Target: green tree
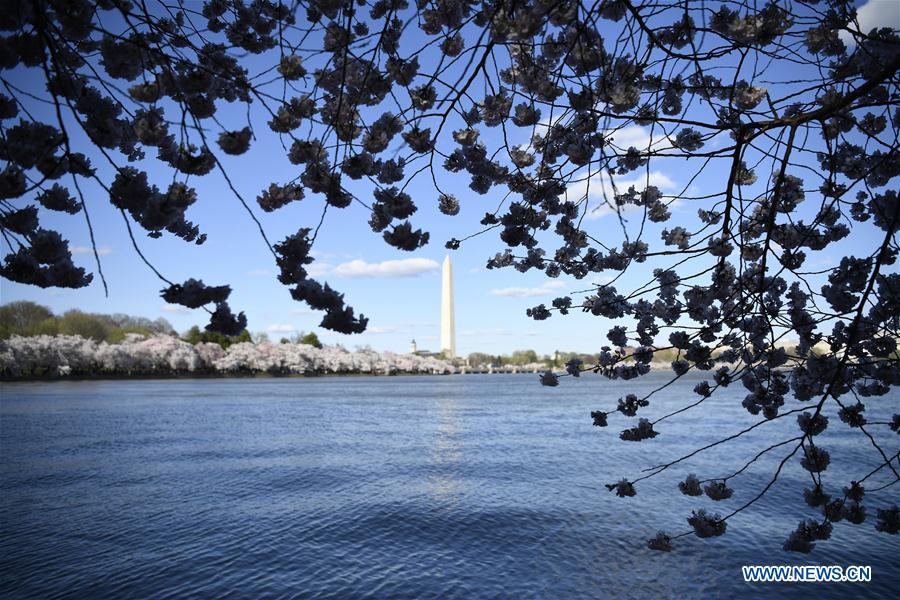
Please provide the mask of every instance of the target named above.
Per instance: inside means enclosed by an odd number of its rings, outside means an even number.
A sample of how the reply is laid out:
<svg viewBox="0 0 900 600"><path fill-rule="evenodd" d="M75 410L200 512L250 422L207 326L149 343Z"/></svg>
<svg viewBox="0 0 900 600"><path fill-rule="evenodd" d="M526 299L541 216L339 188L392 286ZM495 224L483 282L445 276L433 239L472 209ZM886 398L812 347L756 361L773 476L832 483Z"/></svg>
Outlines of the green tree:
<svg viewBox="0 0 900 600"><path fill-rule="evenodd" d="M483 353L477 352L473 352L468 355L467 359L470 366L477 367L483 365L489 365L494 362L494 358L490 355Z"/></svg>
<svg viewBox="0 0 900 600"><path fill-rule="evenodd" d="M311 332L310 333L302 334L299 339L299 343L313 346L317 348L322 348L323 346L316 334L317 333Z"/></svg>
<svg viewBox="0 0 900 600"><path fill-rule="evenodd" d="M53 313L48 308L30 301L19 301L0 306L0 338L4 339L14 335L30 336L38 334L41 324L48 320L53 318Z"/></svg>
<svg viewBox="0 0 900 600"><path fill-rule="evenodd" d="M182 339L187 342L195 345L203 341L203 335L198 325L193 325L183 336L182 334Z"/></svg>
<svg viewBox="0 0 900 600"><path fill-rule="evenodd" d="M527 350L518 350L512 353L509 359L509 362L514 365L522 365L537 362L538 360L538 354L533 350L529 349Z"/></svg>
<svg viewBox="0 0 900 600"><path fill-rule="evenodd" d="M171 324L165 318L158 318L154 320L144 317L140 317L122 314L114 314L107 316L103 316L110 321L110 323L126 332L143 333L147 335L164 334L173 334L174 330Z"/></svg>
<svg viewBox="0 0 900 600"><path fill-rule="evenodd" d="M64 335L78 335L85 338L89 338L98 341L106 341L110 335L114 327L105 319L98 315L83 312L76 309L65 312L59 319L59 324L58 333Z"/></svg>
<svg viewBox="0 0 900 600"><path fill-rule="evenodd" d="M251 334L246 329L236 336L227 336L221 333L202 330L195 324L182 337L183 340L195 345L202 342L219 344L223 349L227 349L232 344L243 342L252 342Z"/></svg>
<svg viewBox="0 0 900 600"><path fill-rule="evenodd" d="M59 335L59 318L52 316L45 319L36 325L33 332L20 334L22 335Z"/></svg>

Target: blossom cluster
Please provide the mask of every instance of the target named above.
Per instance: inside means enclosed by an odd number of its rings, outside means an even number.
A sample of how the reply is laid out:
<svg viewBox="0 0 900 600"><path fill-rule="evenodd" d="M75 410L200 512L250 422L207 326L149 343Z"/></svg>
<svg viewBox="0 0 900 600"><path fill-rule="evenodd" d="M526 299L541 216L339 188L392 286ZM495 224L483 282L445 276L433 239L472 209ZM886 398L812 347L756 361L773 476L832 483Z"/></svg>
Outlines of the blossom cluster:
<svg viewBox="0 0 900 600"><path fill-rule="evenodd" d="M0 342L0 378L9 379L37 377L159 374L242 374L265 373L278 375L349 374L453 373L456 369L451 363L432 357L365 350L350 351L340 346L327 346L320 348L303 344L256 343L246 342L234 344L223 350L218 344L204 342L193 345L174 336L162 335L148 337L138 334L128 334L122 343L98 342L78 336L15 336Z"/></svg>

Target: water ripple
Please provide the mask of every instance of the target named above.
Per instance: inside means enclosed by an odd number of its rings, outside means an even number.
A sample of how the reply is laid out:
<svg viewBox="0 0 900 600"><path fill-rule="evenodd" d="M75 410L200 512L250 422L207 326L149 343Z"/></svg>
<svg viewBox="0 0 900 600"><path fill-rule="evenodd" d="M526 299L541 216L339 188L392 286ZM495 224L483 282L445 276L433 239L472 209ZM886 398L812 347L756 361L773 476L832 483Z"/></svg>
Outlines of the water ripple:
<svg viewBox="0 0 900 600"><path fill-rule="evenodd" d="M797 494L805 475L791 463L767 499L730 521L727 535L705 543L688 537L673 554L651 553L641 542L660 528L683 530L685 515L712 502L671 493L688 468L665 474L628 500L617 498L602 485L734 430L749 417L740 407L740 389L717 399L702 421L671 419L651 443L621 444L613 431L590 427L589 411L612 403L635 385L589 378L558 389L540 388L531 376L446 377L259 380L133 381L3 385L0 417L0 596L15 598L467 598L726 597L766 592L788 597L862 595L889 598L900 585L897 536L877 535L870 521L861 526L836 524L833 541L823 542L809 558L783 552L780 541L809 512ZM749 586L739 577L742 564L862 564L874 567L871 584ZM792 430L786 419L759 428L730 448L700 456L688 469L702 473L727 472L752 445ZM714 508L727 511L750 499L765 483L778 456L765 456L735 483L735 498ZM841 449L843 463L872 464L871 451L838 425L826 431L828 446ZM696 382L686 381L674 386L652 406L661 412L682 401ZM897 500L890 490L871 500L870 510ZM852 476L835 464L832 482ZM879 408L897 407L896 394Z"/></svg>

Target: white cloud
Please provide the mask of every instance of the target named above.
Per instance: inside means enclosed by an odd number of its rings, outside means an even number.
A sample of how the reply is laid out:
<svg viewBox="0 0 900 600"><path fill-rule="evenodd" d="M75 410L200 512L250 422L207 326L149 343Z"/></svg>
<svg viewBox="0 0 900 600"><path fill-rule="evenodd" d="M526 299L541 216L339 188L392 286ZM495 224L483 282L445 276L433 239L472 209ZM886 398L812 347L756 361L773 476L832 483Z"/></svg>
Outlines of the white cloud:
<svg viewBox="0 0 900 600"><path fill-rule="evenodd" d="M399 327L395 326L368 326L365 333L378 334L395 333L403 331Z"/></svg>
<svg viewBox="0 0 900 600"><path fill-rule="evenodd" d="M676 189L677 185L670 177L661 171L650 171L649 174L642 174L629 178L621 178L619 177L613 178L617 188L626 190L632 186L640 190L644 189L648 184L656 187L663 191Z"/></svg>
<svg viewBox="0 0 900 600"><path fill-rule="evenodd" d="M549 280L539 287L534 287L530 288L524 287L511 287L494 289L490 290L490 294L495 296L524 298L529 297L544 296L552 294L554 290L566 287L565 283L555 280Z"/></svg>
<svg viewBox="0 0 900 600"><path fill-rule="evenodd" d="M460 332L460 336L469 337L483 337L488 336L492 337L499 336L508 336L512 335L512 332L502 329L493 329L491 330L464 330Z"/></svg>
<svg viewBox="0 0 900 600"><path fill-rule="evenodd" d="M408 329L435 328L439 324L432 322L408 322L400 324L401 327Z"/></svg>
<svg viewBox="0 0 900 600"><path fill-rule="evenodd" d="M507 287L507 288L492 289L490 292L491 295L509 297L531 297L548 295L550 291L544 288Z"/></svg>
<svg viewBox="0 0 900 600"><path fill-rule="evenodd" d="M549 113L544 115L542 119L537 123L534 126L533 134L537 136L542 136L546 135L551 125L555 125L561 121L566 115L566 111L559 109L560 110L553 110L552 119ZM532 133L528 131L528 138L530 141Z"/></svg>
<svg viewBox="0 0 900 600"><path fill-rule="evenodd" d="M889 27L896 30L900 29L900 4L895 0L870 0L857 8L857 20L860 32L867 35L873 28ZM856 43L853 37L847 30L840 30L839 35L840 39L849 47L853 47Z"/></svg>
<svg viewBox="0 0 900 600"><path fill-rule="evenodd" d="M494 329L470 330L464 330L458 333L460 336L467 337L518 337L522 336L531 337L541 336L539 331L529 330L524 332L520 331L512 331L499 328ZM422 340L427 339L423 337Z"/></svg>
<svg viewBox="0 0 900 600"><path fill-rule="evenodd" d="M658 145L668 140L664 135L651 136L650 129L635 125L630 125L617 130L609 131L605 132L607 139L611 139L612 144L624 150L633 147L643 151L647 150L652 145Z"/></svg>
<svg viewBox="0 0 900 600"><path fill-rule="evenodd" d="M425 329L438 327L435 323L413 322L401 323L394 325L369 325L364 333L380 334L420 332ZM415 339L426 339L426 337L421 337L417 335Z"/></svg>
<svg viewBox="0 0 900 600"><path fill-rule="evenodd" d="M270 333L291 333L297 331L296 327L292 325L288 324L272 324L267 327L266 331Z"/></svg>
<svg viewBox="0 0 900 600"><path fill-rule="evenodd" d="M581 180L570 186L566 193L569 200L576 202L586 197L590 206L585 218L589 220L597 219L615 212L606 201L614 202L613 182L617 192L621 194L633 186L637 190L643 190L649 185L655 186L663 192L671 192L677 189L678 185L664 172L652 169L649 173L643 172L632 174L627 177L611 176L607 173L596 172L589 175L585 173L579 176ZM621 210L625 212L638 208L632 205L628 205Z"/></svg>
<svg viewBox="0 0 900 600"><path fill-rule="evenodd" d="M71 248L71 252L73 255L82 254L88 254L93 255L93 248L88 246L75 246ZM102 246L97 248L97 255L104 256L109 254L113 251L109 246Z"/></svg>
<svg viewBox="0 0 900 600"><path fill-rule="evenodd" d="M311 277L316 278L321 277L327 275L331 272L333 265L327 262L323 262L315 261L310 265L305 268L310 276Z"/></svg>
<svg viewBox="0 0 900 600"><path fill-rule="evenodd" d="M567 196L571 201L577 201L587 195L589 199L594 199L606 197L612 199L613 191L609 173L596 172L589 174L585 172L574 178L577 182L568 187ZM648 184L658 187L661 191L669 191L674 189L678 186L667 174L658 170L652 170L648 172L639 172L627 177L619 176L612 176L612 180L618 192L622 193L632 186L639 190L645 189Z"/></svg>
<svg viewBox="0 0 900 600"><path fill-rule="evenodd" d="M440 265L436 261L422 258L411 258L400 260L390 260L377 263L368 263L362 260L355 260L339 264L331 270L331 274L339 277L354 278L389 278L412 277L425 273L440 270Z"/></svg>
<svg viewBox="0 0 900 600"><path fill-rule="evenodd" d="M187 314L191 311L188 308L180 305L166 304L161 307L162 311L173 314Z"/></svg>
<svg viewBox="0 0 900 600"><path fill-rule="evenodd" d="M576 203L587 196L589 207L586 219L596 219L614 212L605 202L606 198L612 201L615 190L621 193L633 186L638 190L643 190L650 184L664 191L674 191L678 185L664 172L659 170L637 171L626 176L611 175L606 171L586 169L572 177L573 182L566 191L566 198ZM632 146L642 151L653 150L663 150L671 147L671 142L661 132L652 137L650 128L632 125L616 130L606 130L605 135L612 140L612 144L623 151Z"/></svg>
<svg viewBox="0 0 900 600"><path fill-rule="evenodd" d="M622 128L603 131L605 138L615 147L624 152L633 147L642 152L652 150L656 152L670 150L674 148L672 140L665 132L658 128L654 129L635 125L629 125Z"/></svg>
<svg viewBox="0 0 900 600"><path fill-rule="evenodd" d="M604 130L604 136L612 145L624 151L630 147L634 147L642 151L650 149L658 150L672 148L671 142L665 134L658 129L651 135L651 128L634 125L630 125L616 129ZM548 115L535 125L535 134L543 136L547 133L551 120ZM552 123L565 125L567 121L561 121L564 115L563 111L556 111L553 117ZM568 113L567 118L571 118L571 113Z"/></svg>

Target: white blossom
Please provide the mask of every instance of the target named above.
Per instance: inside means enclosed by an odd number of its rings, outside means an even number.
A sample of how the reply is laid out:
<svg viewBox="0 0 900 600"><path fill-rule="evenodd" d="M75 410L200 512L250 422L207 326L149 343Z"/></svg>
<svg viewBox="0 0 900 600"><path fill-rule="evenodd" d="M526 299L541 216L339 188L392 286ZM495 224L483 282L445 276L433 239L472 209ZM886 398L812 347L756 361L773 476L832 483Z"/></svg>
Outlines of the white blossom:
<svg viewBox="0 0 900 600"><path fill-rule="evenodd" d="M21 378L44 376L123 374L168 374L206 372L226 374L247 373L264 373L284 375L339 374L357 373L387 375L394 374L444 374L456 372L456 368L449 362L437 358L387 352L382 353L367 349L351 352L340 346L315 347L310 345L242 342L230 346L224 351L218 344L202 343L194 345L169 335L146 336L131 333L120 343L97 342L77 336L14 336L0 342L0 377Z"/></svg>

